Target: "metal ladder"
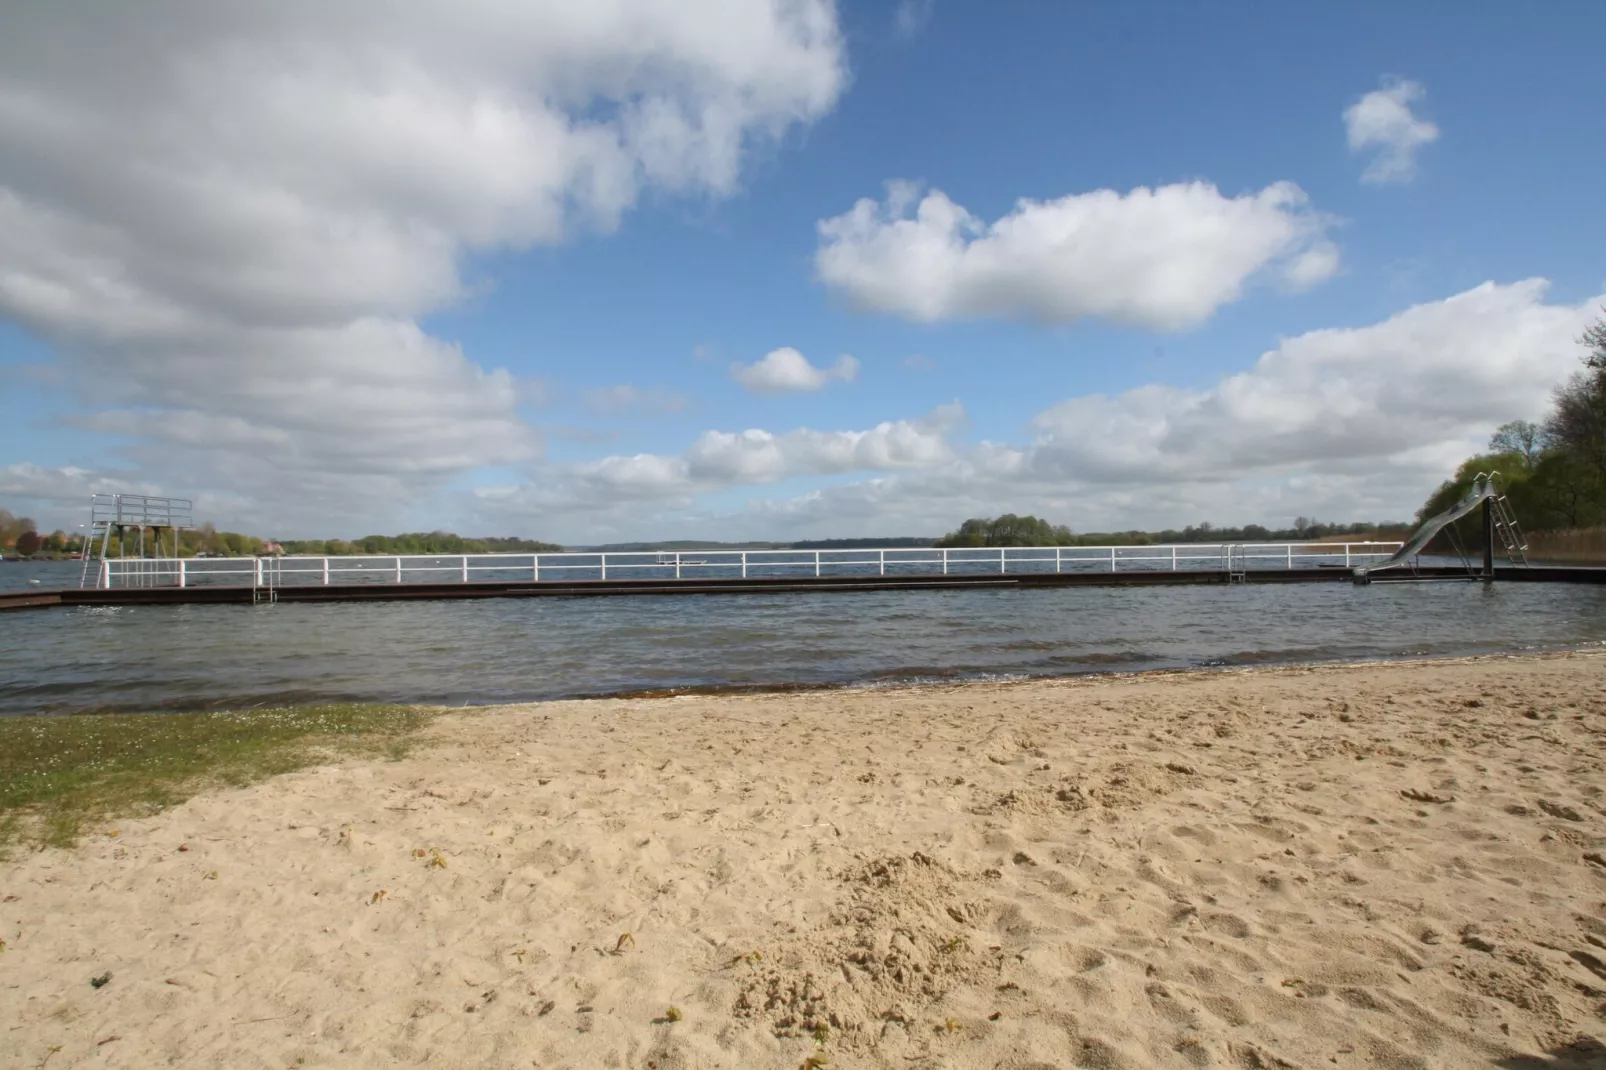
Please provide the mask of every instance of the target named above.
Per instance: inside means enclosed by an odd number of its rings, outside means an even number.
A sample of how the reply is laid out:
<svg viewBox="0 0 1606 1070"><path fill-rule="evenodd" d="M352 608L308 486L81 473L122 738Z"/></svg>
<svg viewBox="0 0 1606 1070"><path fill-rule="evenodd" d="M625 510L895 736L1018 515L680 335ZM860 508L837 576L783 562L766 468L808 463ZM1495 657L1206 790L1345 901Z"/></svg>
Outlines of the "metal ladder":
<svg viewBox="0 0 1606 1070"><path fill-rule="evenodd" d="M280 560L276 557L257 557L255 564L252 591L252 604L276 604L280 577Z"/></svg>
<svg viewBox="0 0 1606 1070"><path fill-rule="evenodd" d="M94 584L99 587L100 579L99 563L105 559L113 524L106 520L93 516L91 528L82 545L80 588L90 587L91 571L94 570Z"/></svg>
<svg viewBox="0 0 1606 1070"><path fill-rule="evenodd" d="M1229 584L1247 584L1247 556L1245 547L1241 545L1228 545L1225 549L1225 566L1228 574Z"/></svg>
<svg viewBox="0 0 1606 1070"><path fill-rule="evenodd" d="M1489 499L1494 529L1504 547L1508 559L1511 563L1525 567L1529 564L1526 554L1528 547L1527 539L1511 508L1505 494L1492 495Z"/></svg>

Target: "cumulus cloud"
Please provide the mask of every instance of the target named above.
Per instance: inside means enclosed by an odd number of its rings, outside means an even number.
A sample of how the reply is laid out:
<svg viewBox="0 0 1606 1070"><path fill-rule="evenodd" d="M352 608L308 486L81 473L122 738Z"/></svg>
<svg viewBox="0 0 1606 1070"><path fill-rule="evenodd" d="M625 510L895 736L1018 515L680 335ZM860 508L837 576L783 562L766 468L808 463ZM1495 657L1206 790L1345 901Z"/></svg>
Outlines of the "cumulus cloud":
<svg viewBox="0 0 1606 1070"><path fill-rule="evenodd" d="M490 516L602 514L646 502L659 509L688 507L698 495L736 487L764 485L799 476L830 476L857 472L915 470L932 467L956 456L950 438L966 419L958 402L938 407L920 419L886 421L864 430L821 430L801 428L779 433L756 428L737 432L707 431L677 455L646 454L620 455L568 466L546 465L537 480L524 486L479 488L473 493L479 513Z"/></svg>
<svg viewBox="0 0 1606 1070"><path fill-rule="evenodd" d="M819 279L861 308L927 323L969 317L995 317L1061 325L1090 317L1158 330L1181 330L1201 324L1222 306L1239 299L1247 285L1261 277L1296 289L1314 285L1338 270L1338 251L1326 236L1331 220L1310 208L1306 195L1294 184L1280 181L1258 192L1226 197L1211 184L1196 182L1119 192L1105 189L1046 201L1022 199L1009 214L989 224L934 189L924 192L909 182L892 182L882 203L862 198L848 213L821 221L815 264Z"/></svg>
<svg viewBox="0 0 1606 1070"><path fill-rule="evenodd" d="M1413 114L1412 106L1425 99L1426 91L1418 82L1400 79L1385 79L1382 88L1366 94L1346 109L1343 115L1349 148L1353 152L1376 151L1361 178L1365 183L1408 183L1416 174L1416 150L1438 139L1440 131L1436 125Z"/></svg>
<svg viewBox="0 0 1606 1070"><path fill-rule="evenodd" d="M473 250L517 249L614 228L646 189L706 198L732 193L749 150L827 112L844 85L842 46L830 0L770 5L718 0L689 9L673 0L623 0L613 3L340 4L204 5L161 0L138 8L33 5L7 16L0 54L0 315L55 343L89 410L82 423L129 438L129 454L154 481L225 481L283 505L293 488L324 487L350 511L414 500L456 472L538 457L540 440L516 412L527 387L420 329L418 320L470 291L459 264Z"/></svg>
<svg viewBox="0 0 1606 1070"><path fill-rule="evenodd" d="M1508 419L1541 417L1554 387L1579 366L1576 339L1606 295L1573 305L1547 302L1544 279L1506 284L1489 283L1439 301L1417 304L1373 325L1312 331L1282 340L1238 373L1198 390L1151 384L1118 394L1070 397L1041 411L1021 442L957 443L963 410L947 406L921 421L888 423L864 432L709 432L680 455L611 459L582 473L589 507L617 499L619 485L674 508L689 533L723 537L780 538L884 532L941 533L968 516L1033 511L1084 531L1184 525L1191 522L1287 524L1299 514L1345 519L1408 519L1436 485ZM698 498L727 487L767 483L796 475L863 475L783 498L755 497L737 514L698 512ZM574 500L573 484L542 501L550 509Z"/></svg>
<svg viewBox="0 0 1606 1070"><path fill-rule="evenodd" d="M851 382L856 378L860 365L857 358L843 354L830 367L817 367L793 347L783 347L771 351L760 360L750 365L735 363L731 365L731 375L749 391L762 394L819 391L835 380Z"/></svg>
<svg viewBox="0 0 1606 1070"><path fill-rule="evenodd" d="M1576 338L1595 304L1555 305L1545 303L1546 282L1536 279L1508 285L1486 284L1444 300L1415 306L1367 327L1313 331L1287 340L1260 357L1253 367L1202 391L1150 385L1112 397L1096 395L1067 400L1042 413L1034 423L1041 437L1031 450L1031 468L1043 476L1074 477L1087 484L1150 483L1291 472L1299 469L1390 464L1414 454L1441 466L1448 457L1458 460L1502 421L1541 416L1554 386L1578 365Z"/></svg>

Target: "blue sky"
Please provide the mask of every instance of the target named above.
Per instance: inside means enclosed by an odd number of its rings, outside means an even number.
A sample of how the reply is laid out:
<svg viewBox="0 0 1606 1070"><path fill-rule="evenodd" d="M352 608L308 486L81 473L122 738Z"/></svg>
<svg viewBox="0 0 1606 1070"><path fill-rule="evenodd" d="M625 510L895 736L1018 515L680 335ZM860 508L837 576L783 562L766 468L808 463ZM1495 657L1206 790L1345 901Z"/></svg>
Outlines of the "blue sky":
<svg viewBox="0 0 1606 1070"><path fill-rule="evenodd" d="M1598 3L1438 12L1428 6L792 4L624 2L603 8L487 2L396 18L362 3L331 20L309 3L271 12L225 5L203 20L161 3L137 26L115 7L21 6L0 38L0 504L52 526L75 524L90 490L186 494L217 525L291 537L424 527L588 542L632 538L938 534L970 515L1033 511L1077 528L1403 518L1502 420L1541 416L1548 393L1577 363L1574 339L1606 294L1599 124L1606 79L1594 53L1606 16Z"/></svg>

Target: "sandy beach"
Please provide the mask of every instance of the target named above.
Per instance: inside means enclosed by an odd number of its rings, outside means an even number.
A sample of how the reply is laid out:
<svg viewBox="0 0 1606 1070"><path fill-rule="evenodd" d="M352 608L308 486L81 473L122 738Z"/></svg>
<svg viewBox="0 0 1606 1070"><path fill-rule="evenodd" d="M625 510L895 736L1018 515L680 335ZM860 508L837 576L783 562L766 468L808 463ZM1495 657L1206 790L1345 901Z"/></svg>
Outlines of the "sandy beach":
<svg viewBox="0 0 1606 1070"><path fill-rule="evenodd" d="M400 762L351 760L203 796L158 816L96 828L76 850L17 851L0 872L0 1066L749 1068L1558 1067L1606 1066L1606 657L1578 655L1091 678L1013 684L534 704L450 714L427 729L431 744Z"/></svg>

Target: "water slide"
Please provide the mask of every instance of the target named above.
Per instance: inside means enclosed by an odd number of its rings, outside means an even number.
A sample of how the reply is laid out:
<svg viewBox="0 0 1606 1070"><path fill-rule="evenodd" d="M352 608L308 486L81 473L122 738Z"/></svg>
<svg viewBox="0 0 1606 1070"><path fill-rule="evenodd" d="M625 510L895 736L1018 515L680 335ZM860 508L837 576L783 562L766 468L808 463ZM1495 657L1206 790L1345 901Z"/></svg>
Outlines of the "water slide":
<svg viewBox="0 0 1606 1070"><path fill-rule="evenodd" d="M1475 510L1486 500L1496 496L1492 474L1487 476L1479 472L1465 497L1449 508L1425 521L1406 543L1392 556L1375 564L1355 568L1353 572L1357 582L1364 582L1371 572L1396 567L1419 554L1444 527Z"/></svg>

